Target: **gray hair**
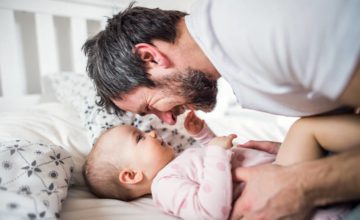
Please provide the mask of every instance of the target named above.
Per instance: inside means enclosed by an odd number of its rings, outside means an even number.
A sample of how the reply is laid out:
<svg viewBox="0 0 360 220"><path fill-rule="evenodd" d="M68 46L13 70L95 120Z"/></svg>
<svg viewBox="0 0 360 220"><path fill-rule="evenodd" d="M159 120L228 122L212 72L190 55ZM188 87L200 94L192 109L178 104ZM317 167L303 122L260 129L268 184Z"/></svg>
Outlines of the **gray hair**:
<svg viewBox="0 0 360 220"><path fill-rule="evenodd" d="M134 46L139 43L145 43L152 44L153 39L174 43L176 38L176 25L180 19L187 14L179 11L171 10L152 9L141 7L133 7L134 1L128 8L108 19L106 28L93 37L87 40L83 46L83 49L87 58L87 71L89 76L93 81L100 99L97 103L100 106L104 107L109 111L113 111L119 113L124 112L112 102L112 99L121 99L122 95L126 94L137 87L155 87L155 82L150 79L145 67L145 64L137 54L133 52Z"/></svg>

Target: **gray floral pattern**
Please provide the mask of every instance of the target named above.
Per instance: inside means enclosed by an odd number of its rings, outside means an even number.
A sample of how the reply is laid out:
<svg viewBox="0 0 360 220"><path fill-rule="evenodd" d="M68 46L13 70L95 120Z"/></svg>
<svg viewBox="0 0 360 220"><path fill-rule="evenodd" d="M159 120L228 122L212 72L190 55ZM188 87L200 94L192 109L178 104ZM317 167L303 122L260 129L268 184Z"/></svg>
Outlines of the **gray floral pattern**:
<svg viewBox="0 0 360 220"><path fill-rule="evenodd" d="M73 162L70 155L64 149L59 146L50 144L36 143L21 139L1 141L0 144L0 219L14 218L25 219L55 219L59 217L59 213L62 201L66 198L68 188L70 183L71 175L73 168Z"/></svg>

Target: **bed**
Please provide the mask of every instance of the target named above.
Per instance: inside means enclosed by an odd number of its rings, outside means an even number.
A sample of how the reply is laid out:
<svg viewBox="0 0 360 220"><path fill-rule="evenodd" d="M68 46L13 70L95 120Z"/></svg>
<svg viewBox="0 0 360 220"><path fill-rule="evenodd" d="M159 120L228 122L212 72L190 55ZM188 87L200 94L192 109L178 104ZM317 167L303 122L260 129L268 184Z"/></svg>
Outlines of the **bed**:
<svg viewBox="0 0 360 220"><path fill-rule="evenodd" d="M81 173L82 166L89 151L97 136L107 128L120 123L136 124L143 129L154 125L158 130L168 129L162 135L170 141L176 142L177 138L185 134L181 122L172 127L129 113L119 118L104 111L95 105L95 91L85 72L86 60L80 49L86 38L96 33L106 25L106 16L110 16L128 5L129 1L63 0L1 0L0 5L0 26L2 33L0 37L0 194L0 219L37 218L49 219L58 218L66 220L79 219L176 219L163 213L154 206L150 197L142 198L132 202L126 202L110 199L100 199L91 194L85 185ZM240 136L236 141L240 143L250 139L281 141L289 126L297 119L276 116L242 109L236 105L236 101L229 86L220 79L219 86L218 103L214 112L209 114L199 113L200 117L204 118L217 135L235 133ZM192 1L179 1L170 4L165 1L156 1L152 2L140 1L139 5L187 10ZM185 143L175 146L179 152L184 148Z"/></svg>

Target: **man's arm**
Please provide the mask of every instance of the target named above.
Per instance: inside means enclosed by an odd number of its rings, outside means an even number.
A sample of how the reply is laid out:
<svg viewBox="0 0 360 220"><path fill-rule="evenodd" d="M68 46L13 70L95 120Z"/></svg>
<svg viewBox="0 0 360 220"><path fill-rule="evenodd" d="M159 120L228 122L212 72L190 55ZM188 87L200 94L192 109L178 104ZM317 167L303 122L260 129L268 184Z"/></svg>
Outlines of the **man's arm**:
<svg viewBox="0 0 360 220"><path fill-rule="evenodd" d="M308 169L311 169L308 175L304 175L303 179L306 184L306 192L313 201L315 206L320 206L330 204L337 202L342 202L360 199L360 173L358 169L360 164L360 148L340 154L304 164L302 167L297 168L299 172L303 172ZM314 178L305 178L308 176L314 176Z"/></svg>
<svg viewBox="0 0 360 220"><path fill-rule="evenodd" d="M242 216L246 219L307 219L312 213L314 209L319 206L341 202L356 200L360 199L360 173L357 171L360 164L360 148L337 155L317 160L286 167L282 167L275 165L267 165L249 168L237 168L234 172L234 179L237 181L245 181L246 185L241 196L236 202L233 208L232 219L238 219Z"/></svg>

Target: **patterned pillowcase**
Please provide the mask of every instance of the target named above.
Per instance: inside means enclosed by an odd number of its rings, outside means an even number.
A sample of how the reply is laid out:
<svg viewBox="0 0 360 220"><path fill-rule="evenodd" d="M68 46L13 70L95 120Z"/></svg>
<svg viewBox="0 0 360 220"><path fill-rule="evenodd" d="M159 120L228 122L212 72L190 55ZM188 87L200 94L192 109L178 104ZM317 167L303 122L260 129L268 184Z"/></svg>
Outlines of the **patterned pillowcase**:
<svg viewBox="0 0 360 220"><path fill-rule="evenodd" d="M45 83L54 91L48 91L51 93L55 93L55 97L61 102L71 106L78 112L82 122L88 133L91 143L95 143L96 139L106 130L117 125L132 125L144 131L156 130L159 135L169 144L174 147L176 152L179 153L188 147L199 146L199 144L190 136L187 133L183 126L184 116L179 116L177 125L170 126L164 123L159 119L152 115L142 116L128 112L123 114L119 117L114 114L110 114L103 108L95 104L98 98L95 91L93 84L87 75L68 72L46 76Z"/></svg>
<svg viewBox="0 0 360 220"><path fill-rule="evenodd" d="M25 140L17 139L12 140L8 140L0 142L0 219L38 219L43 218L50 219L58 218L62 203L66 197L69 184L74 165L71 157L62 147L50 144L36 143Z"/></svg>
<svg viewBox="0 0 360 220"><path fill-rule="evenodd" d="M83 104L86 97L95 97L96 93L93 85L90 79L85 74L81 74L70 72L62 72L62 73L46 75L42 78L43 82L42 82L44 90L44 94L48 96L48 99L54 98L62 103L72 107L78 112L80 112Z"/></svg>

